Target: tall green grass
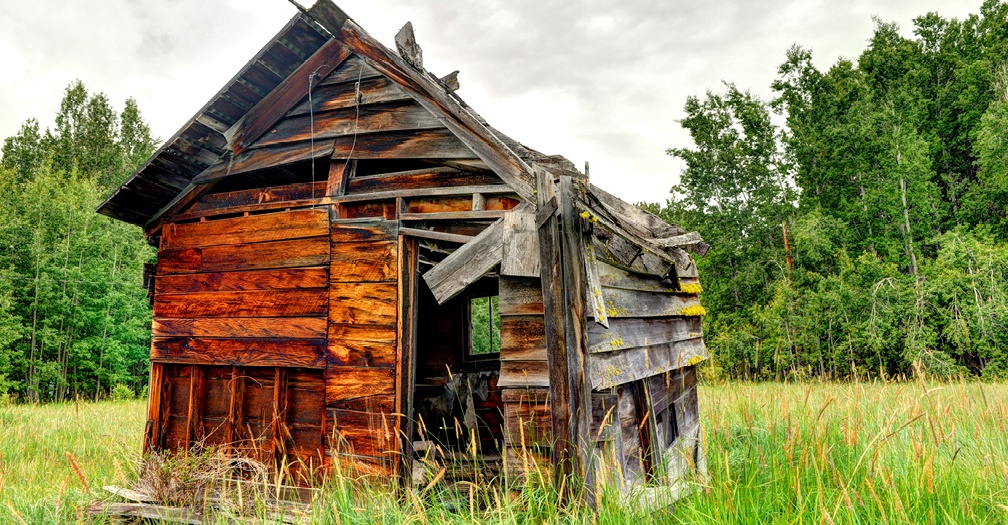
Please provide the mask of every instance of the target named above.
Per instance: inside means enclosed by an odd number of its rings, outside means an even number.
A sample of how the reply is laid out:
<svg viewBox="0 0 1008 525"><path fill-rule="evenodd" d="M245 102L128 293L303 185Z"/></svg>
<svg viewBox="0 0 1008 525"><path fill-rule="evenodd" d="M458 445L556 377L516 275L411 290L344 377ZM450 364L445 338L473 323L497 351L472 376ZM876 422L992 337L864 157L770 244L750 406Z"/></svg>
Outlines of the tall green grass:
<svg viewBox="0 0 1008 525"><path fill-rule="evenodd" d="M677 505L674 512L648 510L625 498L614 487L601 490L596 511L585 505L561 506L548 480L532 469L529 476L508 478L506 482L438 484L406 494L395 491L390 480L360 480L338 475L329 480L308 518L311 522L341 524L388 523L570 523L575 524L658 523L1008 523L1008 385L965 383L918 383L787 384L733 384L700 386L708 476L695 480L694 494ZM104 403L0 407L0 523L91 523L83 511L105 484L128 485L134 474L143 426L143 402ZM93 494L87 493L67 454L72 456Z"/></svg>
<svg viewBox="0 0 1008 525"><path fill-rule="evenodd" d="M0 524L87 523L92 522L84 512L93 498L80 479L85 479L93 495L100 495L103 485L113 484L124 486L132 476L138 459L145 418L145 401L110 401L98 403L72 403L37 405L0 405Z"/></svg>
<svg viewBox="0 0 1008 525"><path fill-rule="evenodd" d="M733 384L701 388L701 404L705 426L704 444L708 454L709 476L696 495L680 504L675 517L684 523L810 523L843 524L876 523L1008 523L1008 389L1002 384L912 382L790 385L772 384Z"/></svg>

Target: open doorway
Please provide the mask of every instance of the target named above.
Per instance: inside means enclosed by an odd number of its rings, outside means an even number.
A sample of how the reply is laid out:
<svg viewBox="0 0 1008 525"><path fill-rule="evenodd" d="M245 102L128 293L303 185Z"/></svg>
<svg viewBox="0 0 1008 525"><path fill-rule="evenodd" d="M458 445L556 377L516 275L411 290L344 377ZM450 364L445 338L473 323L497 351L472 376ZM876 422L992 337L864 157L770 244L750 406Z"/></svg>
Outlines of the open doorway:
<svg viewBox="0 0 1008 525"><path fill-rule="evenodd" d="M503 437L503 420L501 392L497 385L500 372L500 315L498 309L498 278L486 276L469 287L465 292L440 306L421 279L418 289L415 384L412 391L415 422L413 434L413 448L417 457L467 462L475 460L492 468L499 460Z"/></svg>

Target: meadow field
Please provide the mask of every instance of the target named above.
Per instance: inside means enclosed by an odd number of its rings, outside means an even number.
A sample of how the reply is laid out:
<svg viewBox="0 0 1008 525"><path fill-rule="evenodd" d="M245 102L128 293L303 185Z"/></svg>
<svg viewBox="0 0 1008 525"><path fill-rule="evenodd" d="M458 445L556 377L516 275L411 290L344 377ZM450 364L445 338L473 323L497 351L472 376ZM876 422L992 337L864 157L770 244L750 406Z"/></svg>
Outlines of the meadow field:
<svg viewBox="0 0 1008 525"><path fill-rule="evenodd" d="M933 383L919 381L898 383L750 384L702 385L700 391L708 476L694 481L695 494L680 502L673 512L647 512L612 489L599 493L597 512L584 505L559 506L546 480L533 477L501 484L467 485L463 490L435 487L422 493L397 495L378 484L339 478L330 482L313 508L310 522L325 523L695 523L826 523L1008 523L1008 385L969 382ZM102 485L129 486L135 474L144 416L143 401L0 406L0 524L92 523L83 510L96 498L103 498Z"/></svg>

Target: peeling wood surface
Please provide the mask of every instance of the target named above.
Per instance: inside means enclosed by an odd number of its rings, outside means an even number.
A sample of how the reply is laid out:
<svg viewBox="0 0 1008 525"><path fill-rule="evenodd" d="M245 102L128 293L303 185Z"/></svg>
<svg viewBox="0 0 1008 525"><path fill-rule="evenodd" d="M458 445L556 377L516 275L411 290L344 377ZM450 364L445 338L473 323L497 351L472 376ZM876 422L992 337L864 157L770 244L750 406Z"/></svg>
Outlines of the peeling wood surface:
<svg viewBox="0 0 1008 525"><path fill-rule="evenodd" d="M693 365L709 356L701 338L695 338L676 342L635 348L619 351L590 354L588 361L589 375L593 389L600 389L622 384Z"/></svg>
<svg viewBox="0 0 1008 525"><path fill-rule="evenodd" d="M539 277L540 258L538 248L538 235L536 224L535 214L530 212L526 213L512 212L504 215L503 228L501 275L520 277Z"/></svg>

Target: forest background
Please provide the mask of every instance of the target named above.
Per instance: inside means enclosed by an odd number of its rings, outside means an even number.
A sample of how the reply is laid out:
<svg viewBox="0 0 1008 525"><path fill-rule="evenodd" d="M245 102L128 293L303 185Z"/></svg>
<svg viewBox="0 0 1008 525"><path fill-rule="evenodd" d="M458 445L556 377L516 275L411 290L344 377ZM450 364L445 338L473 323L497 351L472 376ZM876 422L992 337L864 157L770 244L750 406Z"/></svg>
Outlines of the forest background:
<svg viewBox="0 0 1008 525"><path fill-rule="evenodd" d="M667 203L644 205L669 221L700 232L713 249L697 261L704 285L705 335L712 358L702 368L707 379L848 379L907 376L923 370L932 375L1000 378L1008 375L1008 3L986 0L978 13L961 20L930 13L914 19L913 37L902 36L897 25L877 20L873 36L857 59L841 59L824 72L813 66L810 50L795 45L783 57L770 101L730 83L687 100L681 125L689 131L695 144L666 152L683 160L686 166ZM158 145L132 99L117 113L106 96L74 81L67 88L52 129L41 130L37 120L26 121L17 134L4 140L0 158L0 394L32 402L140 393L147 379L151 313L142 283L144 264L156 260L139 229L96 214L94 210Z"/></svg>

